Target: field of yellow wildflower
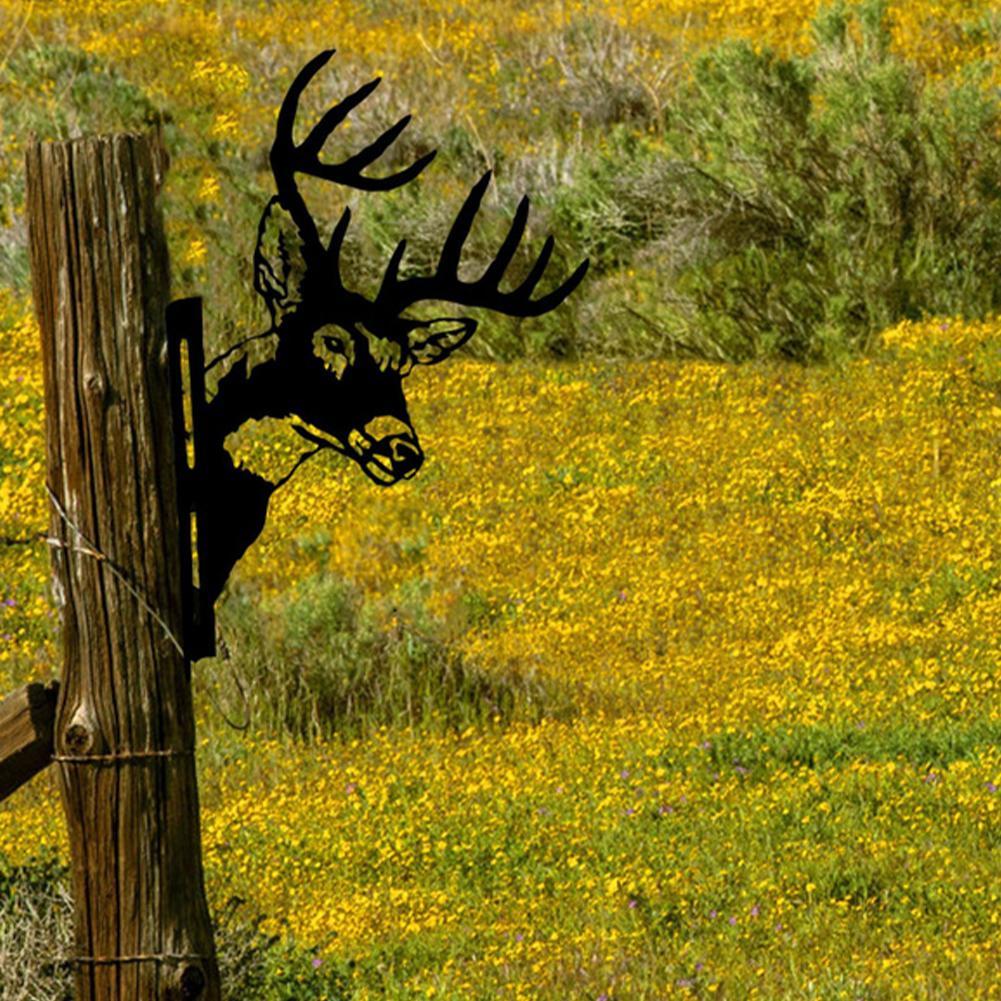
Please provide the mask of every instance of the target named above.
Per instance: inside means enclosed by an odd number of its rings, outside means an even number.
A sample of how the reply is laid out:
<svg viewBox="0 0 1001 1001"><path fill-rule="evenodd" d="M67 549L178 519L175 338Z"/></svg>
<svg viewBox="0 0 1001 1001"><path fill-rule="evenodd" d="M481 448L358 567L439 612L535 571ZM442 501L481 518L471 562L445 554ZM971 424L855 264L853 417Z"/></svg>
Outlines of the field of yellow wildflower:
<svg viewBox="0 0 1001 1001"><path fill-rule="evenodd" d="M738 366L693 359L496 360L472 353L407 377L408 403L428 458L416 479L379 491L342 460L314 461L276 495L267 531L241 563L220 614L233 657L196 666L204 845L210 903L219 915L236 896L290 947L268 999L639 999L684 998L960 1001L1001 996L1001 318L905 320L882 332L868 353L818 367L767 359ZM687 54L730 33L794 53L808 45L814 2L657 0L530 3L363 0L335 4L0 0L1 60L68 61L97 90L81 121L67 119L66 91L1 80L0 193L6 194L0 255L10 285L0 302L0 692L52 675L58 656L49 599L40 358L26 285L17 281L18 198L26 105L37 133L63 136L142 119L147 100L172 110L176 148L167 198L177 291L222 295L248 261L253 231L230 211L237 189L268 195L261 160L281 84L319 47L338 45L343 83L371 71L407 81L395 97L427 109L416 145L461 124L463 140L507 153L515 186L532 187L530 161L558 176L600 79L630 82L655 105L676 84ZM374 671L411 657L403 710L374 697L325 726L320 700L300 726L273 692L330 655L333 596L348 595ZM894 46L933 80L998 50L989 2L894 3ZM54 775L47 773L0 806L0 869L66 851ZM220 341L262 324L249 295L211 314ZM583 73L584 47L562 50L572 25L592 34L604 76ZM456 202L471 179L447 175L435 194ZM249 446L277 464L283 446L263 433ZM242 697L232 673L258 674ZM225 725L250 707L247 732Z"/></svg>

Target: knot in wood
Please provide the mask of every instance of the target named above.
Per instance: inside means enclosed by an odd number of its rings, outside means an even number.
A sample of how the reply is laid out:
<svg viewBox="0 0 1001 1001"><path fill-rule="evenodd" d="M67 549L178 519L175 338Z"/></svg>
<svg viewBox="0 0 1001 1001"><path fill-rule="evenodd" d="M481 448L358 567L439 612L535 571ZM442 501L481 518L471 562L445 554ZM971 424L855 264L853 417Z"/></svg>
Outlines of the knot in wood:
<svg viewBox="0 0 1001 1001"><path fill-rule="evenodd" d="M84 754L92 750L95 744L95 732L86 724L78 721L73 723L66 729L64 737L67 750L74 754Z"/></svg>
<svg viewBox="0 0 1001 1001"><path fill-rule="evenodd" d="M199 964L189 963L181 968L178 979L181 996L186 1001L200 997L207 986L207 977Z"/></svg>
<svg viewBox="0 0 1001 1001"><path fill-rule="evenodd" d="M107 388L105 379L102 373L96 370L91 370L84 375L83 382L87 392L93 397L100 398L104 396Z"/></svg>

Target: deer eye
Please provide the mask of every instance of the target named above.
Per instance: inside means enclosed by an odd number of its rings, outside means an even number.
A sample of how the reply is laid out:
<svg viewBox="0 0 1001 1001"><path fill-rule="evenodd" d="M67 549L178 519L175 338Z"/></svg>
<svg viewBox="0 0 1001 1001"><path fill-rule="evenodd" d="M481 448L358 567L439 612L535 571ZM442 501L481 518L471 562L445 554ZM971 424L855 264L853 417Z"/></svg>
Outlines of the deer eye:
<svg viewBox="0 0 1001 1001"><path fill-rule="evenodd" d="M328 324L313 333L313 352L319 357L326 369L341 378L346 370L354 363L354 344L351 337L332 324Z"/></svg>

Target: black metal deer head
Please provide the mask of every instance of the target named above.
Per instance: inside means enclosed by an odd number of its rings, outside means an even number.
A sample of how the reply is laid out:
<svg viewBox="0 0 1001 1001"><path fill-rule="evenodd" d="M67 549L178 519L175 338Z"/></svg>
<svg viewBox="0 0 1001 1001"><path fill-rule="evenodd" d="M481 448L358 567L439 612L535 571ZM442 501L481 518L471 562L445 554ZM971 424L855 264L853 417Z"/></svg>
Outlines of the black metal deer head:
<svg viewBox="0 0 1001 1001"><path fill-rule="evenodd" d="M197 525L198 595L193 657L212 652L212 608L232 568L263 528L270 496L308 459L329 449L354 461L373 482L386 487L414 475L423 463L423 452L407 411L402 381L415 364L438 364L473 335L477 321L463 316L420 319L407 314L418 303L441 302L487 309L519 317L539 316L559 306L579 284L587 271L586 261L551 292L532 298L547 268L555 242L549 236L525 280L509 292L499 287L525 233L530 203L523 197L496 255L479 278L469 281L459 278L460 257L491 177L489 170L475 183L449 229L433 275L400 277L407 241L401 240L389 259L378 292L371 298L345 286L341 272L341 254L352 215L346 207L325 243L300 191L296 177L307 176L363 191L389 191L414 180L436 156L432 151L398 173L376 178L363 173L393 144L411 120L405 116L365 148L340 163L326 163L319 157L331 133L380 85L377 77L325 112L300 144L292 133L302 92L334 53L328 49L306 64L290 86L279 112L269 161L278 190L263 212L254 257L254 286L269 307L271 328L235 346L210 364L228 363L213 398L204 401L200 324L191 300L176 304L170 326L175 344L188 339L196 467L186 475L186 498ZM249 420L282 419L306 447L293 468L275 480L235 462L226 440ZM251 366L245 344L267 338L272 349L267 359Z"/></svg>

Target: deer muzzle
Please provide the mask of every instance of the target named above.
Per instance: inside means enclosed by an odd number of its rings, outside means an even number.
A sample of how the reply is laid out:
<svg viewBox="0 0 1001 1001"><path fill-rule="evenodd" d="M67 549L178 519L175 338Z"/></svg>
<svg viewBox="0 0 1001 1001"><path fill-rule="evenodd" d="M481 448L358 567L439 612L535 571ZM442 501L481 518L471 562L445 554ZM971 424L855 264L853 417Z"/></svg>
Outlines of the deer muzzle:
<svg viewBox="0 0 1001 1001"><path fill-rule="evenodd" d="M368 422L362 430L352 430L346 438L350 456L358 462L368 477L381 485L389 485L414 476L423 462L423 452L411 427L404 422L390 416L382 416Z"/></svg>
<svg viewBox="0 0 1001 1001"><path fill-rule="evenodd" d="M398 435L380 440L372 449L371 458L383 465L387 463L394 480L412 477L421 466L424 456L419 444L410 436Z"/></svg>

